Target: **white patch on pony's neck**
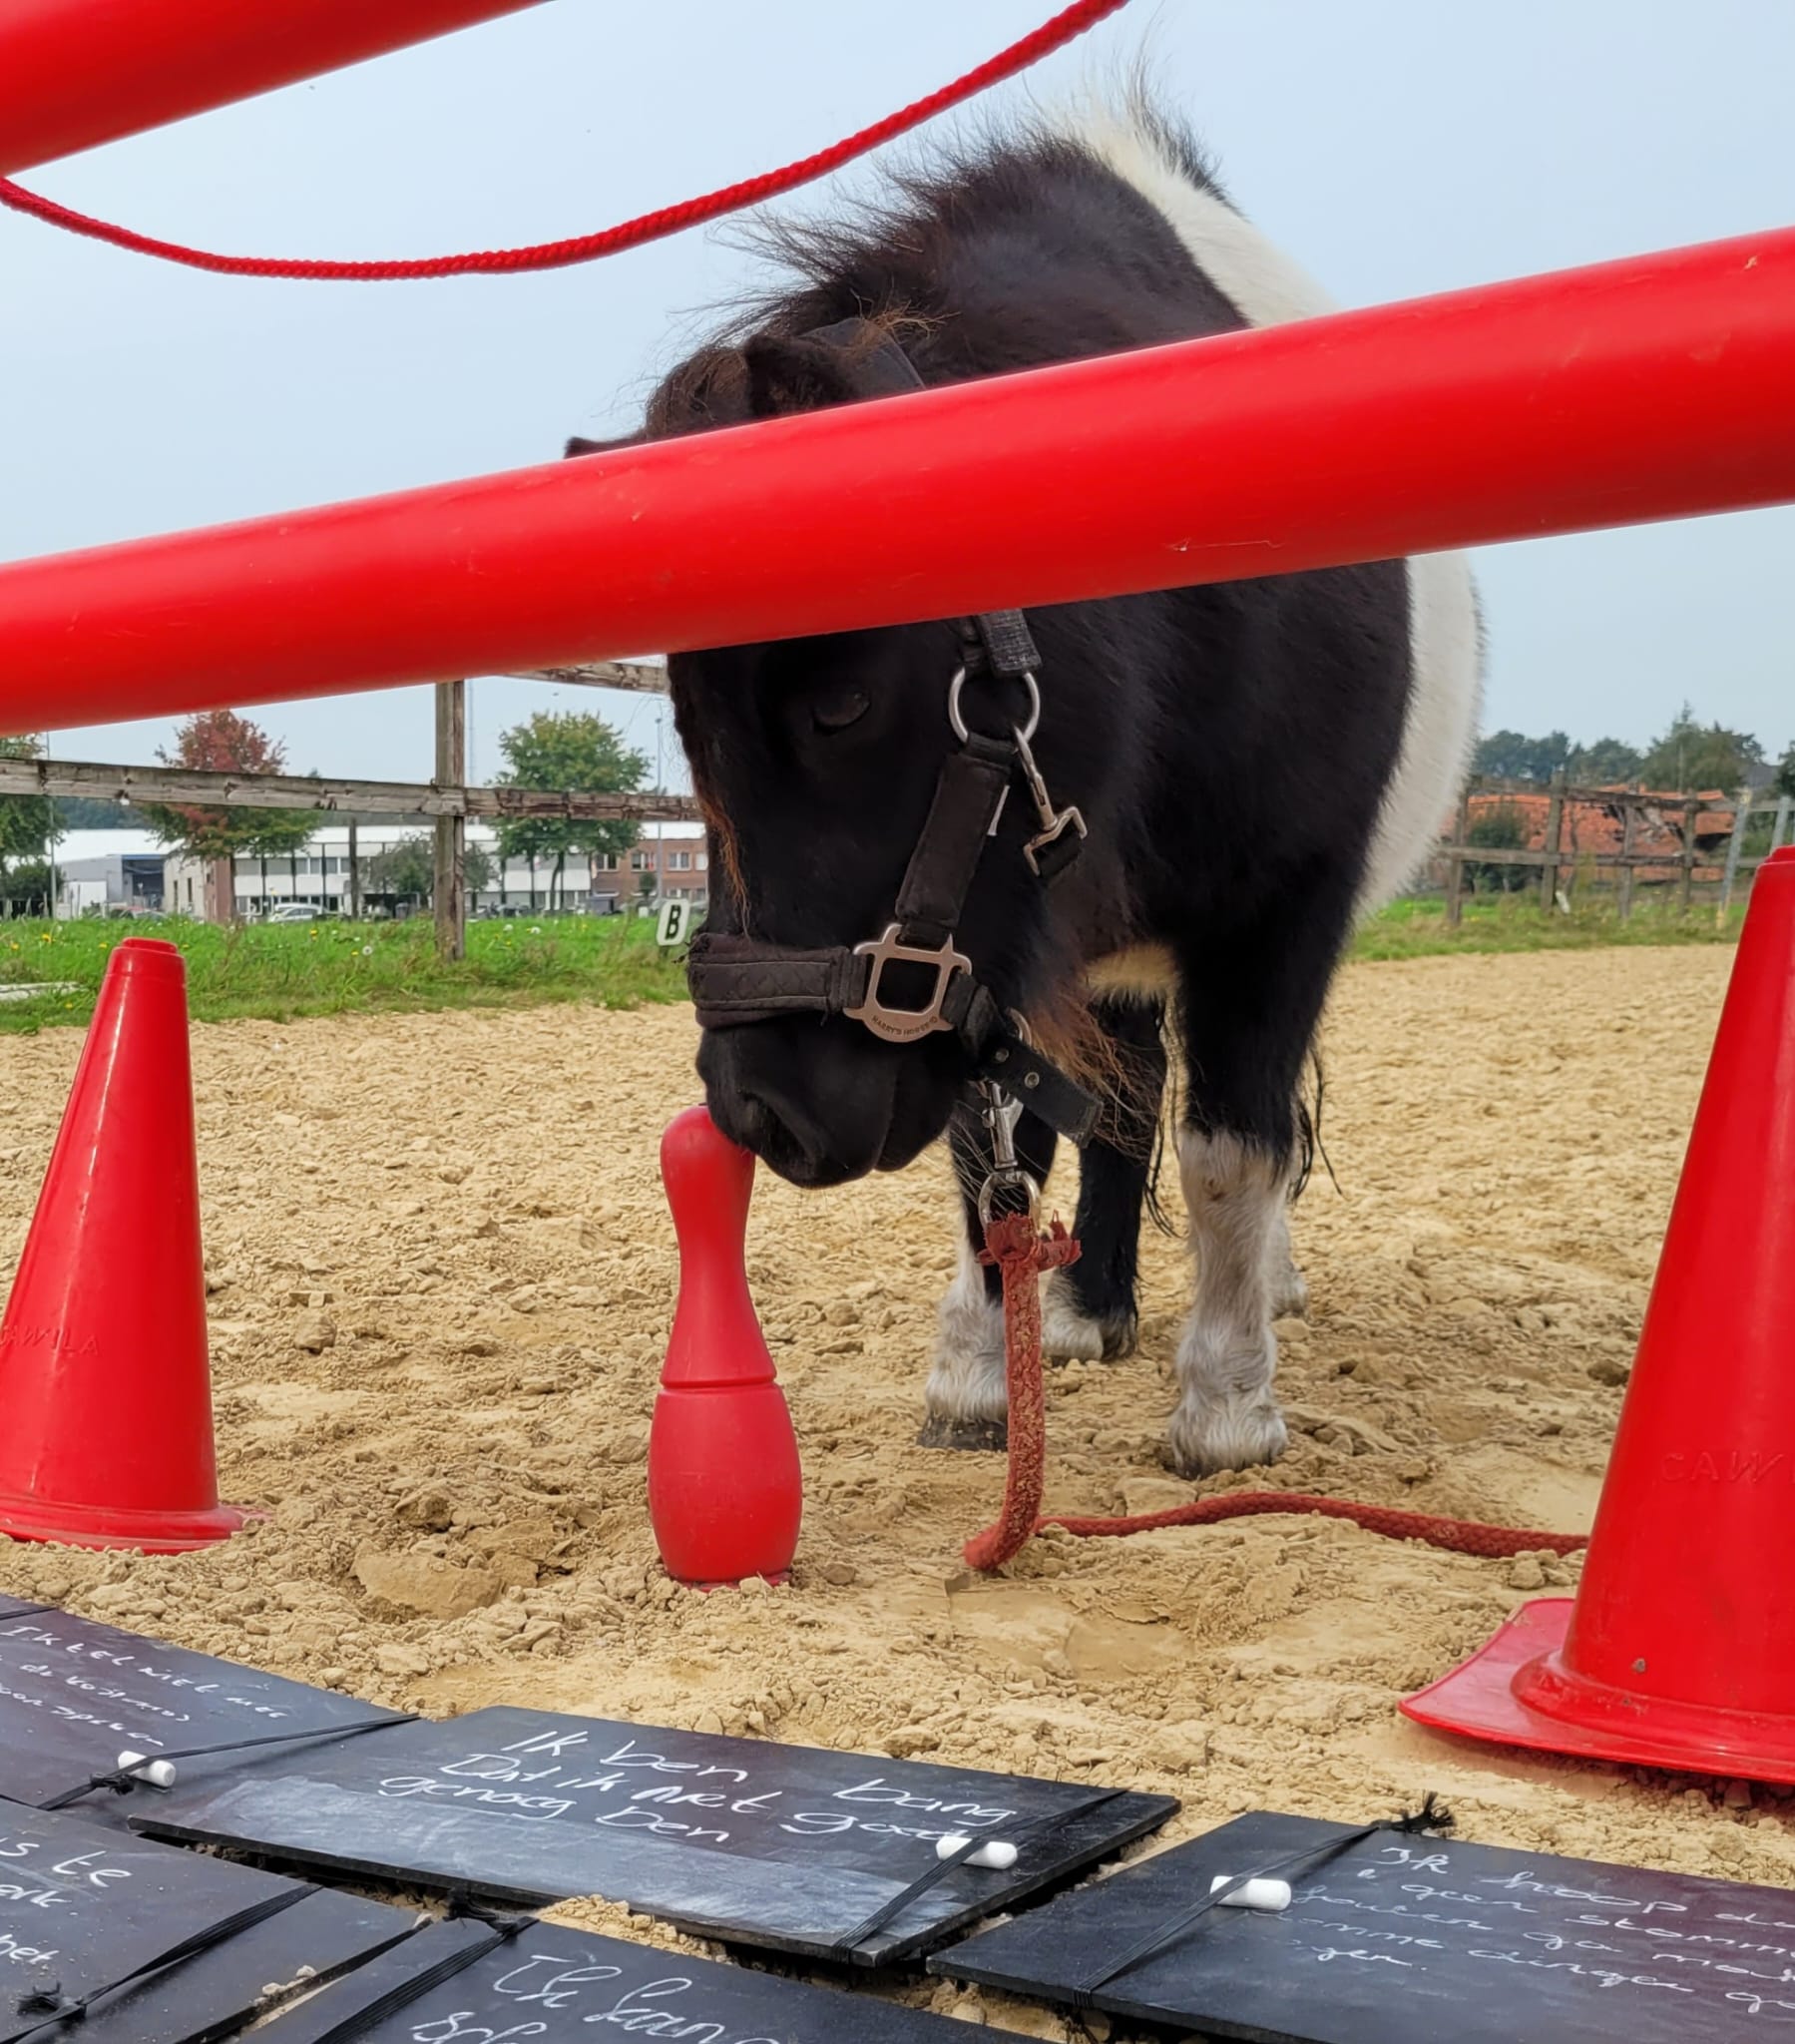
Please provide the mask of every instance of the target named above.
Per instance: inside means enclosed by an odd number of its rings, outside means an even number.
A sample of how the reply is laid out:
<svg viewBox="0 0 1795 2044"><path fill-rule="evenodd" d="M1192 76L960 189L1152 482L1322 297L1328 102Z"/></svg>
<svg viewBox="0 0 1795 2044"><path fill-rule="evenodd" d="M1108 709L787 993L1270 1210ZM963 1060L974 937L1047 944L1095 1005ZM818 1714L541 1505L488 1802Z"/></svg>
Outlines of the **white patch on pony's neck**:
<svg viewBox="0 0 1795 2044"><path fill-rule="evenodd" d="M1370 912L1401 891L1424 861L1443 826L1469 762L1480 700L1481 658L1475 591L1467 558L1455 552L1409 560L1411 682L1399 759L1388 786L1360 892L1360 913ZM1123 110L1095 104L1063 113L1059 129L1141 195L1166 220L1195 263L1251 326L1270 326L1337 310L1328 293L1229 205L1193 181L1143 122Z"/></svg>
<svg viewBox="0 0 1795 2044"><path fill-rule="evenodd" d="M1450 822L1450 810L1469 766L1480 706L1482 662L1475 590L1467 557L1460 552L1411 557L1406 564L1410 604L1411 683L1399 760L1387 786L1359 895L1358 912L1367 915L1391 900L1409 884Z"/></svg>
<svg viewBox="0 0 1795 2044"><path fill-rule="evenodd" d="M1269 326L1324 314L1339 308L1326 290L1225 201L1190 180L1188 173L1165 153L1152 134L1121 112L1094 107L1066 116L1067 134L1140 194L1166 220L1198 267L1228 299L1249 326Z"/></svg>

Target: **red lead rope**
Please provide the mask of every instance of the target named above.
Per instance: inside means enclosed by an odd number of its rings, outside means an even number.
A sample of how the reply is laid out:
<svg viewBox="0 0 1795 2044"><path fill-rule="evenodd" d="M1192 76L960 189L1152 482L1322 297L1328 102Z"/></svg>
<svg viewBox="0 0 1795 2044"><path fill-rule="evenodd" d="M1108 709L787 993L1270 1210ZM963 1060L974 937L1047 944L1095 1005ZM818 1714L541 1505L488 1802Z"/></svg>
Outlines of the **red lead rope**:
<svg viewBox="0 0 1795 2044"><path fill-rule="evenodd" d="M1425 1513L1306 1494L1255 1491L1217 1494L1161 1511L1126 1517L1041 1517L1046 1447L1040 1280L1043 1274L1076 1262L1080 1247L1057 1220L1047 1235L1039 1234L1028 1215L997 1217L987 1227L983 1263L997 1265L1002 1275L1006 1332L1006 1371L1009 1400L1009 1457L1005 1499L999 1522L966 1543L963 1556L971 1568L991 1573L1016 1557L1043 1527L1054 1526L1081 1537L1114 1537L1265 1514L1313 1515L1346 1520L1374 1533L1478 1557L1503 1558L1534 1550L1566 1554L1586 1546L1588 1536L1516 1530Z"/></svg>
<svg viewBox="0 0 1795 2044"><path fill-rule="evenodd" d="M1127 0L1078 0L1035 31L949 85L831 147L774 171L591 235L515 249L393 260L338 260L225 256L160 240L82 214L0 178L0 203L49 225L135 253L217 273L309 280L388 281L539 270L576 264L623 252L780 197L824 176L1026 70L1119 11Z"/></svg>
<svg viewBox="0 0 1795 2044"><path fill-rule="evenodd" d="M986 1224L986 1246L980 1262L998 1267L1002 1277L1006 1342L1006 1372L1009 1406L1006 1496L999 1522L967 1543L963 1554L970 1567L993 1572L1020 1553L1040 1528L1046 1451L1040 1279L1045 1273L1076 1263L1081 1247L1056 1218L1047 1234L1039 1233L1030 1214L996 1216Z"/></svg>

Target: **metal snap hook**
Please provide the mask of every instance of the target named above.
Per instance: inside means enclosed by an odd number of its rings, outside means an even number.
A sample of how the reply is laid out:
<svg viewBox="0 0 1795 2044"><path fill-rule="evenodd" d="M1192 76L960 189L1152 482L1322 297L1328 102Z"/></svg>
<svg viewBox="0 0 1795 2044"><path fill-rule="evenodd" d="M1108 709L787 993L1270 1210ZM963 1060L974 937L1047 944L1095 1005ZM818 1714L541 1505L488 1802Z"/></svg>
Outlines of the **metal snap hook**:
<svg viewBox="0 0 1795 2044"><path fill-rule="evenodd" d="M1019 1167L1006 1170L995 1171L986 1178L979 1193L978 1208L981 1227L989 1227L995 1215L999 1196L1007 1191L1020 1195L1023 1209L1031 1222L1038 1222L1043 1191L1032 1175Z"/></svg>
<svg viewBox="0 0 1795 2044"><path fill-rule="evenodd" d="M1031 1222L1038 1221L1043 1192L1038 1181L1019 1164L1013 1135L1024 1106L1004 1088L993 1081L981 1081L981 1111L993 1148L993 1162L977 1196L981 1227L989 1227L1001 1194L1017 1195Z"/></svg>

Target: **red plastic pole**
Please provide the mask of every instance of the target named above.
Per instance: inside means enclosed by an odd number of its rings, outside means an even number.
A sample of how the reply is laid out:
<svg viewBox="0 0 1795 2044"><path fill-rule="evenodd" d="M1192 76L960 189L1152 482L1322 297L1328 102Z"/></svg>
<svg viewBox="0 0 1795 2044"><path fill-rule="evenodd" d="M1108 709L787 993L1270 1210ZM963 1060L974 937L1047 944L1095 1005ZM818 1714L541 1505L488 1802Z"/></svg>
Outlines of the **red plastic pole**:
<svg viewBox="0 0 1795 2044"><path fill-rule="evenodd" d="M1046 604L1795 500L1795 231L1783 231L1264 330L1161 347L337 506L0 568L0 733L158 716L430 680Z"/></svg>
<svg viewBox="0 0 1795 2044"><path fill-rule="evenodd" d="M531 6L541 0L5 0L0 6L0 174L7 174Z"/></svg>

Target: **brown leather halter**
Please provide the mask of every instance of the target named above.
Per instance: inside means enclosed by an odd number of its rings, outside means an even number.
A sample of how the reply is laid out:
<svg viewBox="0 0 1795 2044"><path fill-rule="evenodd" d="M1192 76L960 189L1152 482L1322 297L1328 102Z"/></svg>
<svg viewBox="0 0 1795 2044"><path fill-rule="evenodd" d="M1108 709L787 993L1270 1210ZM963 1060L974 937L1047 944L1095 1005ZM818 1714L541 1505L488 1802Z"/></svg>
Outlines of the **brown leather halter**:
<svg viewBox="0 0 1795 2044"><path fill-rule="evenodd" d="M893 916L881 932L858 943L805 949L724 933L701 932L690 949L688 980L702 1028L740 1027L791 1013L841 1014L896 1045L917 1042L936 1032L953 1032L970 1055L972 1080L1007 1093L1068 1138L1083 1142L1096 1124L1098 1101L1047 1061L976 976L972 959L956 947L955 937L982 853L996 829L1013 784L1020 778L1034 803L1040 827L1023 848L1032 872L1049 885L1077 859L1088 830L1077 807L1055 808L1030 747L1041 709L1038 651L1021 611L984 613L962 624L963 659L948 688L948 721L958 744L943 763L932 804L895 899ZM804 337L851 355L860 396L885 396L925 387L902 348L864 320L850 318ZM1022 683L1029 693L1029 717L996 738L970 729L960 707L967 684L987 679ZM920 1005L902 1006L886 996L886 971L893 965L933 971L928 997Z"/></svg>

